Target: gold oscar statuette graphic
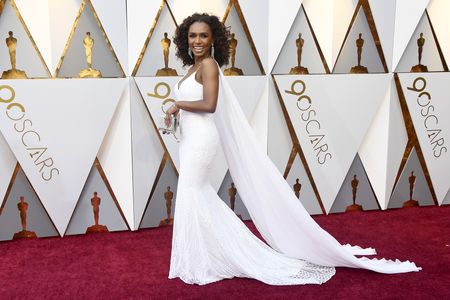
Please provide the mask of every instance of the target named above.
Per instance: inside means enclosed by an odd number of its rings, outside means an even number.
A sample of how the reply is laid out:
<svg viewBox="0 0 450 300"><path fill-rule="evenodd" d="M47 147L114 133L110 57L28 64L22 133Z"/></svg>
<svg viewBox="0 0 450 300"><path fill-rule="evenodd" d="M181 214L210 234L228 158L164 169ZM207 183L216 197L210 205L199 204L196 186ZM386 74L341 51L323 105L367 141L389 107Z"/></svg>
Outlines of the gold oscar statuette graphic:
<svg viewBox="0 0 450 300"><path fill-rule="evenodd" d="M308 69L302 66L301 65L302 51L304 43L304 40L301 33L299 33L298 38L297 40L296 38L297 56L297 66L292 68L291 69L289 73L290 74L309 74Z"/></svg>
<svg viewBox="0 0 450 300"><path fill-rule="evenodd" d="M235 203L237 192L237 190L233 182L232 181L230 188L228 189L228 193L229 197L231 210L233 210L234 212L235 207ZM242 219L241 215L237 214L236 215L241 219L242 221Z"/></svg>
<svg viewBox="0 0 450 300"><path fill-rule="evenodd" d="M164 68L162 69L158 69L156 73L156 76L178 76L176 70L168 67L169 63L169 51L171 43L171 41L168 37L167 31L166 33L165 31L164 36L164 37L161 41L161 45L163 49L164 61Z"/></svg>
<svg viewBox="0 0 450 300"><path fill-rule="evenodd" d="M243 75L243 73L241 69L235 67L236 50L238 42L236 38L234 33L231 33L229 44L229 48L231 64L231 68L228 68L224 70L224 75L229 76L236 76Z"/></svg>
<svg viewBox="0 0 450 300"><path fill-rule="evenodd" d="M27 215L28 203L24 201L24 197L22 195L20 198L20 202L17 204L20 214L22 230L14 234L13 238L14 240L18 239L27 238L36 238L37 236L35 232L27 230Z"/></svg>
<svg viewBox="0 0 450 300"><path fill-rule="evenodd" d="M87 64L88 69L84 69L79 72L79 77L82 78L101 78L102 76L101 72L100 71L93 68L92 67L92 53L94 45L94 40L91 36L90 32L86 32L85 38L83 40L83 45L84 45Z"/></svg>
<svg viewBox="0 0 450 300"><path fill-rule="evenodd" d="M417 40L418 52L418 65L416 65L411 68L411 72L428 72L427 66L421 64L423 49L423 47L425 43L425 38L423 37L423 33L420 33L419 39Z"/></svg>
<svg viewBox="0 0 450 300"><path fill-rule="evenodd" d="M351 182L352 190L352 198L353 204L347 206L345 213L346 212L363 211L362 205L356 204L356 197L359 181L356 176L355 174Z"/></svg>
<svg viewBox="0 0 450 300"><path fill-rule="evenodd" d="M167 186L167 189L165 193L164 194L165 201L166 203L166 208L167 218L160 221L159 227L173 225L173 218L171 218L171 212L173 197L174 195L170 188L170 186Z"/></svg>
<svg viewBox="0 0 450 300"><path fill-rule="evenodd" d="M97 192L94 192L94 196L91 200L91 205L93 206L94 220L94 225L91 226L87 228L86 233L91 233L108 232L108 228L106 226L102 225L99 224L99 209L101 202L101 198L97 197Z"/></svg>
<svg viewBox="0 0 450 300"><path fill-rule="evenodd" d="M301 192L302 185L299 181L299 178L296 178L296 182L293 186L293 189L296 196L298 199L300 196L300 190Z"/></svg>
<svg viewBox="0 0 450 300"><path fill-rule="evenodd" d="M364 45L364 40L362 37L362 33L359 33L359 37L356 41L357 53L357 62L358 62L357 66L355 66L351 68L350 73L357 74L364 73L368 73L368 71L367 67L361 65L361 61L363 45Z"/></svg>
<svg viewBox="0 0 450 300"><path fill-rule="evenodd" d="M413 200L414 184L415 186L416 176L414 175L414 171L412 171L409 177L409 200L408 200L403 203L403 207L415 207L419 206L419 204L417 200Z"/></svg>
<svg viewBox="0 0 450 300"><path fill-rule="evenodd" d="M6 39L6 44L8 48L10 58L11 68L10 70L7 70L2 73L1 79L27 79L27 76L25 72L16 68L16 53L17 39L13 36L13 32L9 30L8 35Z"/></svg>

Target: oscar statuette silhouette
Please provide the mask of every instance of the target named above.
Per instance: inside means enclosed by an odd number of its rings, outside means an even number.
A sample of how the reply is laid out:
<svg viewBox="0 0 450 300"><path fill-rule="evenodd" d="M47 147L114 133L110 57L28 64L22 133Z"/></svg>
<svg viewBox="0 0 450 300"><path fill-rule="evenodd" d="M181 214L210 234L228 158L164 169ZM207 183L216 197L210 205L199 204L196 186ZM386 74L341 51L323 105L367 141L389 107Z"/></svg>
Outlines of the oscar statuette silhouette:
<svg viewBox="0 0 450 300"><path fill-rule="evenodd" d="M413 195L416 178L415 174L414 176L414 171L411 171L411 173L408 179L409 179L409 200L408 200L403 203L403 207L418 207L419 205L418 201L417 200L413 200Z"/></svg>
<svg viewBox="0 0 450 300"><path fill-rule="evenodd" d="M169 68L169 53L171 42L171 41L168 37L167 31L166 33L165 31L163 39L161 41L161 45L163 49L164 64L164 68L160 69L157 70L156 75L157 76L178 76L177 72L175 69Z"/></svg>
<svg viewBox="0 0 450 300"><path fill-rule="evenodd" d="M368 73L368 71L367 67L361 65L362 51L364 43L364 39L362 37L362 33L359 33L359 36L357 40L356 39L357 55L357 66L352 67L350 71L350 73L357 74Z"/></svg>
<svg viewBox="0 0 450 300"><path fill-rule="evenodd" d="M229 197L231 210L234 211L235 207L235 203L237 192L237 190L234 184L234 182L232 182L230 188L228 189L228 193ZM241 215L237 214L236 215L241 219L242 221L242 219Z"/></svg>
<svg viewBox="0 0 450 300"><path fill-rule="evenodd" d="M160 227L164 226L168 226L173 225L173 218L171 218L171 212L173 197L174 195L170 188L170 186L167 186L167 189L164 195L166 205L166 209L167 217L166 219L161 220L159 225Z"/></svg>
<svg viewBox="0 0 450 300"><path fill-rule="evenodd" d="M27 217L28 203L24 201L24 197L22 196L21 195L20 200L20 201L17 205L18 209L20 213L21 222L22 230L14 234L13 239L13 240L25 238L36 238L37 236L35 232L27 230Z"/></svg>
<svg viewBox="0 0 450 300"><path fill-rule="evenodd" d="M418 64L414 66L411 68L411 72L428 72L427 66L421 64L422 58L423 49L425 42L425 38L423 37L423 33L420 33L419 39L417 40L418 54Z"/></svg>
<svg viewBox="0 0 450 300"><path fill-rule="evenodd" d="M101 78L102 76L101 71L97 70L92 67L92 55L94 44L94 40L91 36L91 32L86 32L85 38L83 40L83 45L85 49L86 60L87 64L87 69L84 69L79 72L79 77L82 78Z"/></svg>
<svg viewBox="0 0 450 300"><path fill-rule="evenodd" d="M297 57L297 66L291 68L289 74L309 74L308 69L305 67L301 66L302 50L303 50L304 40L301 33L299 33L298 36L297 40L296 38Z"/></svg>
<svg viewBox="0 0 450 300"><path fill-rule="evenodd" d="M238 76L243 75L243 71L239 68L235 67L236 50L238 42L236 38L234 33L231 33L230 38L229 45L230 59L231 63L231 67L224 70L224 75L229 76Z"/></svg>
<svg viewBox="0 0 450 300"><path fill-rule="evenodd" d="M300 195L301 187L302 189L302 184L300 184L299 179L300 178L296 178L296 182L293 186L293 189L295 194L298 199L299 199Z"/></svg>
<svg viewBox="0 0 450 300"><path fill-rule="evenodd" d="M13 32L9 30L8 35L6 39L6 44L8 48L9 55L10 57L11 69L7 70L2 73L1 79L27 79L27 76L25 72L16 68L16 55L17 39L13 36Z"/></svg>
<svg viewBox="0 0 450 300"><path fill-rule="evenodd" d="M97 192L94 192L93 197L92 199L91 197L91 204L93 208L94 218L94 225L91 226L87 228L86 233L108 232L108 228L104 225L100 225L99 222L99 216L101 200L102 199L97 196Z"/></svg>
<svg viewBox="0 0 450 300"><path fill-rule="evenodd" d="M345 212L352 212L359 211L363 211L362 205L356 204L356 199L357 189L359 184L359 180L357 178L355 174L351 182L352 190L352 204L348 206L347 207Z"/></svg>

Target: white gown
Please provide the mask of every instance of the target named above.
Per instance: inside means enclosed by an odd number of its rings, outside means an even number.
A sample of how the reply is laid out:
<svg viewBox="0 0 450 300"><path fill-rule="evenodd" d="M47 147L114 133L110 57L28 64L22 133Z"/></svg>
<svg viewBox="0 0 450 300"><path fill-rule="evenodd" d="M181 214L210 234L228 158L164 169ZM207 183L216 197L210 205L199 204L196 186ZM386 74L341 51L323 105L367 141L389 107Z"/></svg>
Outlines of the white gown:
<svg viewBox="0 0 450 300"><path fill-rule="evenodd" d="M343 266L368 269L385 273L400 273L420 270L414 263L360 258L356 258L354 254L370 255L375 253L374 249L364 249L347 245L343 246L316 224L297 199L287 183L265 154L260 150L251 129L222 73L220 71L219 98L215 114L180 111L180 126L181 134L179 148L180 167L175 209L169 279L178 277L187 283L203 285L226 278L239 277L253 278L271 285L320 284L330 279L335 273L334 266ZM254 223L270 247L253 235L247 227L219 197L209 182L212 162L220 146L223 149L234 181L239 193L251 216ZM175 85L174 89L177 99L185 101L195 101L203 98L203 86L195 80L195 72Z"/></svg>

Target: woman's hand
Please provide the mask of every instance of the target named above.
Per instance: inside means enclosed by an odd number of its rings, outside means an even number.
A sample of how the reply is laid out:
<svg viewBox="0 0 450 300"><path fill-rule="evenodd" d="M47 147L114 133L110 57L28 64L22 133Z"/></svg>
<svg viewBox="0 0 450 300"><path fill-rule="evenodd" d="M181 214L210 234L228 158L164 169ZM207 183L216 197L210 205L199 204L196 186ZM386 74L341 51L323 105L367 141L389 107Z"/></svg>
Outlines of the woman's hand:
<svg viewBox="0 0 450 300"><path fill-rule="evenodd" d="M171 120L170 116L173 115L177 115L179 111L179 109L176 105L176 103L174 103L166 112L165 123L166 127L169 127L171 124Z"/></svg>
<svg viewBox="0 0 450 300"><path fill-rule="evenodd" d="M179 109L176 104L176 101L166 112L167 115L173 115L171 114L176 115L178 113Z"/></svg>

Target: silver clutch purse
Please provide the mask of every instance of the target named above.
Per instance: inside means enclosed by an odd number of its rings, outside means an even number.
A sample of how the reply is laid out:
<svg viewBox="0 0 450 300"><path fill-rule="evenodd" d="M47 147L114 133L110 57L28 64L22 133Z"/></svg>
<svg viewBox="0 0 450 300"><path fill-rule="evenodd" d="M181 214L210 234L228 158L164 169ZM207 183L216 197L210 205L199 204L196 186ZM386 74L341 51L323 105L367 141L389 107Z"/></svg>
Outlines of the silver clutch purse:
<svg viewBox="0 0 450 300"><path fill-rule="evenodd" d="M173 115L170 116L170 125L168 126L166 126L165 120L166 116L164 113L159 119L158 130L162 132L162 134L173 134L175 138L178 142L178 139L176 135L177 134L178 126L179 126L177 117Z"/></svg>

